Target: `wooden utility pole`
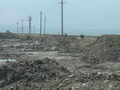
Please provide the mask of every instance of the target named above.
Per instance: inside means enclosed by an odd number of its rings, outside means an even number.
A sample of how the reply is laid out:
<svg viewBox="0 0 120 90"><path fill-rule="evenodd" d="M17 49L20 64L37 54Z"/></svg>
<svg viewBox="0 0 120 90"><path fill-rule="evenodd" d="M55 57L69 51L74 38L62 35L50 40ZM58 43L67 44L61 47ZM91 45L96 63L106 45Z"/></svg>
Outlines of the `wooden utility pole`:
<svg viewBox="0 0 120 90"><path fill-rule="evenodd" d="M29 23L29 34L31 34L31 22L32 18L33 17L29 16L29 21L28 19Z"/></svg>
<svg viewBox="0 0 120 90"><path fill-rule="evenodd" d="M42 13L43 15L42 11L38 14L40 14L40 36L42 33Z"/></svg>
<svg viewBox="0 0 120 90"><path fill-rule="evenodd" d="M46 23L46 14L44 17L44 35L45 35Z"/></svg>
<svg viewBox="0 0 120 90"><path fill-rule="evenodd" d="M23 33L23 29L24 29L23 25L23 21L24 21L22 18L22 35Z"/></svg>
<svg viewBox="0 0 120 90"><path fill-rule="evenodd" d="M17 33L18 35L19 27L19 22L17 22Z"/></svg>
<svg viewBox="0 0 120 90"><path fill-rule="evenodd" d="M67 2L63 2L63 0L61 0L61 2L58 3L61 4L61 34L62 36L64 32L63 29L63 4L64 4Z"/></svg>

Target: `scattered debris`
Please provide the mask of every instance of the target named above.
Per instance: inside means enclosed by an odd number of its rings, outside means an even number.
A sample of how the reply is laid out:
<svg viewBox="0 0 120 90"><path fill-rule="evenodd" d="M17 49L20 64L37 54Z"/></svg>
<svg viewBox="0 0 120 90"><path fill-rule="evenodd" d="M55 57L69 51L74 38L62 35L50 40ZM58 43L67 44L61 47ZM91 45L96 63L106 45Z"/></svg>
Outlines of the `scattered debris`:
<svg viewBox="0 0 120 90"><path fill-rule="evenodd" d="M7 34L1 34L0 37L0 58L2 59L6 58L10 59L14 59L17 61L15 62L9 63L9 62L0 66L0 89L3 90L119 90L120 88L120 39L120 35L104 35L96 39L97 38L85 37L82 39L79 37L81 36L75 37L67 35L67 37L64 36L50 35L41 36L37 35L20 35L9 33ZM43 52L48 52L52 53L50 51L54 52L58 55L57 53L59 53L59 57L54 55L54 58L62 58L60 56L61 54L64 58L60 60L47 58L41 59L39 58L44 54L40 54L40 52L45 53ZM35 52L40 56L35 56L34 57ZM27 57L28 54L31 57ZM71 57L69 56L73 57L75 58L69 58ZM34 58L38 57L38 59ZM26 58L23 57L26 56Z"/></svg>

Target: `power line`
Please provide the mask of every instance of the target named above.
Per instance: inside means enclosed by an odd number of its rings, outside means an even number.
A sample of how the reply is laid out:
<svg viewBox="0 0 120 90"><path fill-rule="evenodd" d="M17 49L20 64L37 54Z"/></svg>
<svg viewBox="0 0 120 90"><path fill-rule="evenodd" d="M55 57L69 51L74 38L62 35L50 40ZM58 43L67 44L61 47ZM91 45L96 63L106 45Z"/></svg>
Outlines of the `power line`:
<svg viewBox="0 0 120 90"><path fill-rule="evenodd" d="M44 11L48 14L52 13L54 9L57 9L55 8L59 5L57 4L56 4L51 8L47 9L49 10Z"/></svg>

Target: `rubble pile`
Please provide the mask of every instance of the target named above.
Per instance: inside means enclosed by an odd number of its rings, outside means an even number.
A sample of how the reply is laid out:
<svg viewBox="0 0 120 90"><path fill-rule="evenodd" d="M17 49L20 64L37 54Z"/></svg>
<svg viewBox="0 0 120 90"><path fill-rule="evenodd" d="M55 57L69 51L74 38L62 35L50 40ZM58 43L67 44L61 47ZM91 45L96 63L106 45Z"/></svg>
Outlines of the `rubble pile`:
<svg viewBox="0 0 120 90"><path fill-rule="evenodd" d="M69 37L61 36L52 36L48 37L47 39L45 39L43 43L45 44L43 45L48 45L50 47L56 47L60 49L58 50L64 50L69 51L76 47L78 43L78 41L78 40L72 37L68 36ZM74 42L76 42L77 40L77 43ZM74 44L73 45L73 43L74 43Z"/></svg>
<svg viewBox="0 0 120 90"><path fill-rule="evenodd" d="M23 36L21 40L30 40L35 42L39 42L37 44L35 43L28 46L26 47L29 49L33 48L31 49L36 50L43 50L47 51L51 50L52 52L52 50L56 51L60 50L58 51L64 52L79 51L81 51L79 50L83 47L82 44L79 43L82 43L82 40L76 39L75 37L69 36L63 36L51 35L48 35L44 36L24 36L24 39Z"/></svg>
<svg viewBox="0 0 120 90"><path fill-rule="evenodd" d="M87 46L86 47L83 52L83 55L82 60L88 62L93 63L91 64L95 64L107 62L120 62L120 35L104 35L100 37L95 41L95 42Z"/></svg>
<svg viewBox="0 0 120 90"><path fill-rule="evenodd" d="M76 75L72 74L64 68L60 66L59 65L58 63L53 60L47 58L43 60L36 60L33 62L20 62L13 65L13 63L7 66L5 71L5 66L1 67L0 72L0 89L5 90L119 90L120 88L120 75L119 75L112 73L93 72L78 73L80 74ZM19 66L19 70L18 68ZM33 71L34 69L34 73ZM4 72L4 76L3 74ZM15 66L17 67L14 67ZM48 66L50 67L47 67ZM11 67L13 68L10 68ZM8 70L10 71L7 71Z"/></svg>
<svg viewBox="0 0 120 90"><path fill-rule="evenodd" d="M3 36L3 37L7 39L20 39L18 43L13 43L15 44L11 43L10 45L10 41L7 45L9 46L9 48L25 49L30 49L36 51L53 51L68 52L81 52L83 50L84 46L88 45L91 41L86 39L78 39L73 36L68 36L52 35L30 35L14 34L10 33L10 35L6 35L7 33Z"/></svg>
<svg viewBox="0 0 120 90"><path fill-rule="evenodd" d="M16 38L17 40L18 36L17 35L10 33L0 33L0 39L12 39Z"/></svg>
<svg viewBox="0 0 120 90"><path fill-rule="evenodd" d="M51 59L51 60L48 58L46 58L42 60L29 61L25 61L13 62L6 64L8 65L2 65L4 66L0 67L0 88L2 88L6 86L6 85L10 85L10 84L23 80L21 81L28 82L33 82L31 83L38 82L45 82L53 79L57 77L62 76L69 74L71 73L66 69L63 67L59 65L59 63L54 60Z"/></svg>

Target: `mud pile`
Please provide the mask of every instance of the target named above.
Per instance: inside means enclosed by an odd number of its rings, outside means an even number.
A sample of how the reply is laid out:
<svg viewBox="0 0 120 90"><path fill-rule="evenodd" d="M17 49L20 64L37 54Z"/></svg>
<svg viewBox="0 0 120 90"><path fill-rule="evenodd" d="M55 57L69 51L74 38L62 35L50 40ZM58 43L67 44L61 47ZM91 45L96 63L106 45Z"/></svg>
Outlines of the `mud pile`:
<svg viewBox="0 0 120 90"><path fill-rule="evenodd" d="M47 58L43 60L39 60L32 62L21 62L14 64L8 66L6 70L4 65L2 68L4 68L4 69L0 69L0 89L5 90L119 90L120 88L120 75L119 75L112 73L91 72L87 73L79 73L79 75L70 74L66 69L60 66L59 65L58 63L53 60L47 59ZM19 70L18 68L19 66ZM4 76L3 74L4 72ZM15 66L17 67L14 67ZM47 67L48 66L50 67ZM11 67L13 68L10 68Z"/></svg>
<svg viewBox="0 0 120 90"><path fill-rule="evenodd" d="M59 63L54 60L50 60L49 58L46 58L42 60L28 61L23 61L8 63L8 64L1 67L0 68L0 88L2 88L6 86L6 85L10 85L10 84L22 81L25 83L30 82L34 83L38 82L36 83L41 82L46 82L50 80L55 79L57 77L67 75L71 73L66 69L63 67L59 65Z"/></svg>
<svg viewBox="0 0 120 90"><path fill-rule="evenodd" d="M80 50L82 46L83 45L79 43L82 43L82 40L79 40L74 37L70 36L65 36L51 35L47 35L45 36L25 36L21 38L21 40L25 41L23 40L28 40L29 41L30 40L36 42L37 42L37 44L35 43L28 46L26 47L29 49L33 48L31 49L36 50L43 50L48 51L50 50L53 51L51 50L56 51L57 50L58 52L58 50L62 52L79 51L77 50L81 51Z"/></svg>
<svg viewBox="0 0 120 90"><path fill-rule="evenodd" d="M47 37L47 39L45 39L43 43L46 45L48 45L50 47L56 47L62 50L63 50L69 51L75 48L76 47L77 49L78 45L77 47L78 43L78 40L73 37L67 36L68 37L64 36L49 36L51 37Z"/></svg>
<svg viewBox="0 0 120 90"><path fill-rule="evenodd" d="M6 33L3 35L1 35L1 40L2 38L7 39L17 39L17 40L19 39L18 43L14 43L14 45L12 40L12 44L11 46L10 44L11 42L10 42L6 45L9 45L10 48L27 49L30 49L36 51L53 51L68 52L81 52L82 49L83 51L83 47L87 45L92 42L93 42L93 41L86 39L77 39L76 37L72 36L68 36L52 35L36 35L18 34ZM7 35L8 34L10 35Z"/></svg>
<svg viewBox="0 0 120 90"><path fill-rule="evenodd" d="M16 34L8 33L0 33L0 39L15 39L16 38L17 40L18 36Z"/></svg>
<svg viewBox="0 0 120 90"><path fill-rule="evenodd" d="M99 37L93 44L86 46L86 47L83 52L83 58L82 58L84 61L94 63L94 64L106 62L120 62L120 35L106 35Z"/></svg>

